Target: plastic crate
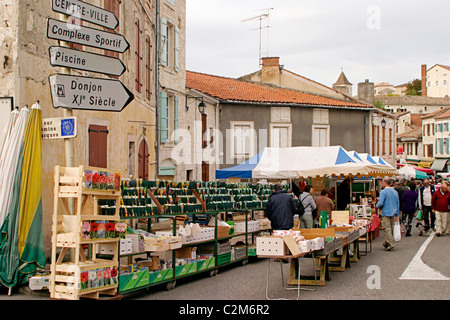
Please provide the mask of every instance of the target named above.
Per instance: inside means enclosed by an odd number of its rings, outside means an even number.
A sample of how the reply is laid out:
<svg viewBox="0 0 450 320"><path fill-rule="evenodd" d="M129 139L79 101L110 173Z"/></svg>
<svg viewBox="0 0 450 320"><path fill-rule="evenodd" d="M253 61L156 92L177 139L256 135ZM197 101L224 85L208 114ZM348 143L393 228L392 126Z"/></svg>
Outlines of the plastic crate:
<svg viewBox="0 0 450 320"><path fill-rule="evenodd" d="M229 252L224 254L218 255L218 265L222 265L230 262L231 260L231 252Z"/></svg>

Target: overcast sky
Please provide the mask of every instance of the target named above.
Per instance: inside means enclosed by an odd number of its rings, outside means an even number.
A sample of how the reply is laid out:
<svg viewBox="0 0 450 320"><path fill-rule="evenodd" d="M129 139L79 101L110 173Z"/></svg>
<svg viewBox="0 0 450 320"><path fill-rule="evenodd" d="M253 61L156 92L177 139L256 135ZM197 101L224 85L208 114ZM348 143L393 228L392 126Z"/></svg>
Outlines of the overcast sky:
<svg viewBox="0 0 450 320"><path fill-rule="evenodd" d="M428 68L436 64L450 65L450 0L339 0L187 0L187 41L186 48L187 70L234 78L251 73L259 69L259 58L260 20L241 21L269 12L269 19L262 20L262 27L271 26L262 30L262 56L280 57L280 62L286 69L331 87L338 77L342 69L351 83L355 95L358 83L368 79L373 83L388 82L394 85L399 85L420 77L420 66L427 63Z"/></svg>

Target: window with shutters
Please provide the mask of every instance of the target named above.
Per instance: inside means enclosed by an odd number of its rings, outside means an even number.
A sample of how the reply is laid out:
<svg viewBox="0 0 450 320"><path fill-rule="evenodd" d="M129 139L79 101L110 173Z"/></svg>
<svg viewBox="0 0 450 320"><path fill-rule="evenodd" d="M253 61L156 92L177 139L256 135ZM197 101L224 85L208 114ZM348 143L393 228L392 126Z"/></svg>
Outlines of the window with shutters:
<svg viewBox="0 0 450 320"><path fill-rule="evenodd" d="M108 167L107 159L108 141L108 136L109 132L107 126L95 125L89 125L88 131L89 139L89 166L99 167L104 168Z"/></svg>
<svg viewBox="0 0 450 320"><path fill-rule="evenodd" d="M162 91L160 94L160 142L163 143L167 143L168 141L168 111L168 97L166 92Z"/></svg>
<svg viewBox="0 0 450 320"><path fill-rule="evenodd" d="M180 54L179 33L179 29L176 27L174 27L174 69L177 73L179 71L180 67L179 58Z"/></svg>
<svg viewBox="0 0 450 320"><path fill-rule="evenodd" d="M120 5L122 1L120 0L104 0L104 6L105 10L110 11L116 16L119 21L120 21ZM105 55L108 56L112 57L119 58L119 54L120 53L111 51L105 50ZM120 22L116 29L115 28L112 32L119 33L121 33L120 32L119 28L120 24ZM111 30L106 28L104 29L110 32L112 31Z"/></svg>
<svg viewBox="0 0 450 320"><path fill-rule="evenodd" d="M180 33L179 29L165 18L161 18L161 31L160 29L161 37L161 44L160 42L161 51L160 64L163 66L167 66L173 68L177 73L180 69Z"/></svg>
<svg viewBox="0 0 450 320"><path fill-rule="evenodd" d="M160 56L160 63L163 67L168 65L168 43L169 39L168 38L168 26L167 19L161 17L160 22L161 26L160 27L160 51L161 49Z"/></svg>
<svg viewBox="0 0 450 320"><path fill-rule="evenodd" d="M392 155L393 149L392 147L393 143L393 131L391 127L389 130L389 155Z"/></svg>
<svg viewBox="0 0 450 320"><path fill-rule="evenodd" d="M235 121L237 122L231 122L231 154L233 158L236 158L238 163L249 159L253 154L256 138L256 134L254 131L254 122Z"/></svg>
<svg viewBox="0 0 450 320"><path fill-rule="evenodd" d="M151 53L152 47L151 42L149 37L147 37L146 40L146 97L149 101L151 98L151 78L152 74L151 63L152 56Z"/></svg>
<svg viewBox="0 0 450 320"><path fill-rule="evenodd" d="M292 145L292 124L277 124L271 123L270 126L270 138L271 144L270 146L274 148L282 148L291 147Z"/></svg>
<svg viewBox="0 0 450 320"><path fill-rule="evenodd" d="M330 130L329 126L321 125L313 125L312 128L312 146L315 147L320 147L329 146L330 144Z"/></svg>
<svg viewBox="0 0 450 320"><path fill-rule="evenodd" d="M173 128L174 142L177 143L179 142L179 135L178 131L179 127L179 114L178 116L179 110L179 101L178 96L174 96L174 100L173 117Z"/></svg>
<svg viewBox="0 0 450 320"><path fill-rule="evenodd" d="M135 73L135 77L136 91L140 93L141 93L142 84L141 73L141 62L142 58L141 47L141 34L142 32L140 20L139 19L136 21L135 30L136 37L135 40L135 69L136 67Z"/></svg>

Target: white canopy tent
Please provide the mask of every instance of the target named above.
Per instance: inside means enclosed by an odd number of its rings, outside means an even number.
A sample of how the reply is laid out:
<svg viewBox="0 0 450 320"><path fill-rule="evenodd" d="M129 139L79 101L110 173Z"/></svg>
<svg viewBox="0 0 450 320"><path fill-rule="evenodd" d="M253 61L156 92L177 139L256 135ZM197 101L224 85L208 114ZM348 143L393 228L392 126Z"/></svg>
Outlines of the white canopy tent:
<svg viewBox="0 0 450 320"><path fill-rule="evenodd" d="M266 148L259 162L252 172L252 178L261 179L296 179L302 177L322 177L326 176L330 177L337 176L363 176L368 177L376 175L391 176L397 173L396 168L389 168L380 164L363 162L358 160L356 156L352 155L340 146L331 146L329 147L303 147L281 148Z"/></svg>

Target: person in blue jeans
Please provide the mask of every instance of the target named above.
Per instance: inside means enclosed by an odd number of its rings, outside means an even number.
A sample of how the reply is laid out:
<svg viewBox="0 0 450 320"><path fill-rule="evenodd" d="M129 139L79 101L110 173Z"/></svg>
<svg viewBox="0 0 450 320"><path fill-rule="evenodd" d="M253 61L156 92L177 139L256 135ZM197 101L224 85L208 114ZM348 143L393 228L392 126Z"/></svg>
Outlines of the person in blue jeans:
<svg viewBox="0 0 450 320"><path fill-rule="evenodd" d="M382 181L382 185L383 189L380 193L379 199L376 205L377 209L381 209L381 222L384 229L384 235L385 241L383 244L385 251L393 251L395 246L393 235L393 231L394 223L399 221L400 204L398 192L393 188L391 187L391 183L389 178L384 178Z"/></svg>
<svg viewBox="0 0 450 320"><path fill-rule="evenodd" d="M409 189L403 193L402 198L402 221L406 226L406 235L407 237L411 236L412 222L414 215L418 208L418 192L414 190L416 190L416 183L412 180L409 185Z"/></svg>
<svg viewBox="0 0 450 320"><path fill-rule="evenodd" d="M435 186L431 184L429 179L425 178L422 185L419 190L419 208L422 212L425 225L424 232L425 230L425 236L427 236L430 229L435 231L435 213L432 211L431 202L432 197L435 191ZM418 235L422 235L420 231Z"/></svg>

